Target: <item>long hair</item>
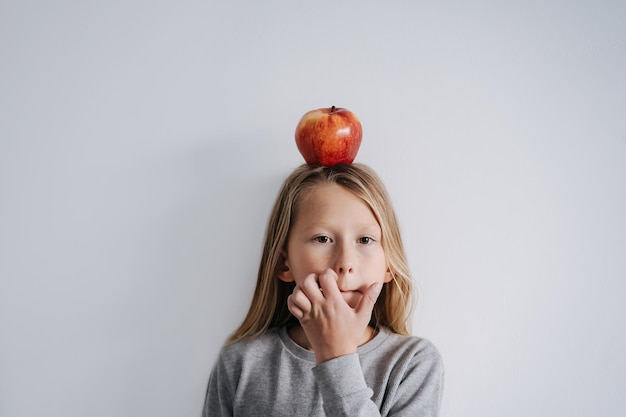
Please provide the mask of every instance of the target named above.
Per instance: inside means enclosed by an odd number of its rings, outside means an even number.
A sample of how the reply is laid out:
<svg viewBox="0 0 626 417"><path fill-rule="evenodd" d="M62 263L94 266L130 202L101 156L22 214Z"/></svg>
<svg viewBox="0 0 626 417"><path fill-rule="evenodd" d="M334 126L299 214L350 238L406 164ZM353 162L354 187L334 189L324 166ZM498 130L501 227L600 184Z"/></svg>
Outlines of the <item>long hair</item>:
<svg viewBox="0 0 626 417"><path fill-rule="evenodd" d="M277 275L283 251L286 246L297 204L307 192L317 185L331 183L338 184L354 194L368 204L381 228L382 234L382 244L389 269L393 277L391 282L384 284L373 310L371 324L377 328L383 326L398 334L410 334L410 321L415 302L412 281L400 233L398 222L385 186L375 172L366 165L355 163L337 165L329 167L320 166L314 167L304 164L294 170L282 185L269 219L254 293L248 313L239 328L233 332L227 340L227 344L258 336L269 328L298 323L287 309L287 298L294 289L294 282L282 282Z"/></svg>

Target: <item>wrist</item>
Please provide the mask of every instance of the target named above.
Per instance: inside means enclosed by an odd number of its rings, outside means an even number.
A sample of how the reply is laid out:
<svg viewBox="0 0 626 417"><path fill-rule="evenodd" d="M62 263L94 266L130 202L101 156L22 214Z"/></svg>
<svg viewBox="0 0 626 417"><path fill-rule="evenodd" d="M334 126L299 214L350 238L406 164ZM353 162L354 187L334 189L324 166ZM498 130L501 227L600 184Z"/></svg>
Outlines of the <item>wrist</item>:
<svg viewBox="0 0 626 417"><path fill-rule="evenodd" d="M357 352L357 346L331 346L320 348L313 348L317 364L331 360L339 357L348 355L353 354Z"/></svg>

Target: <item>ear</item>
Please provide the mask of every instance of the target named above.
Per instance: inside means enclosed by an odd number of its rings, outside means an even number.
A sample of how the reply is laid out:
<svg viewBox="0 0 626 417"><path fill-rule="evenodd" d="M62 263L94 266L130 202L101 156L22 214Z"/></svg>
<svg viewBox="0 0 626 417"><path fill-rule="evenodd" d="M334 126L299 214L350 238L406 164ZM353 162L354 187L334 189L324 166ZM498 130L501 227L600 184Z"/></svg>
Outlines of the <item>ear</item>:
<svg viewBox="0 0 626 417"><path fill-rule="evenodd" d="M291 272L287 258L287 255L284 249L281 253L277 268L277 273L276 271L277 276L281 281L286 282L293 282L294 280L293 274Z"/></svg>
<svg viewBox="0 0 626 417"><path fill-rule="evenodd" d="M384 283L388 283L392 281L394 276L393 277L393 273L390 268L388 268L385 274Z"/></svg>

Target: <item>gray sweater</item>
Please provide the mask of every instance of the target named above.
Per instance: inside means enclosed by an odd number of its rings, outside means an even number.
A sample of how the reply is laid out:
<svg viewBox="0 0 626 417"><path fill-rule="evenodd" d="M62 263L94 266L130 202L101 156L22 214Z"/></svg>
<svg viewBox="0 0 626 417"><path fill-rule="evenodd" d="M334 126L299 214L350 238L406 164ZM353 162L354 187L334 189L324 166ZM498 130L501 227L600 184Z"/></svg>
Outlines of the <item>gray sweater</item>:
<svg viewBox="0 0 626 417"><path fill-rule="evenodd" d="M439 354L434 345L427 340L411 336L402 336L383 329L369 342L359 347L356 354L342 356L316 365L314 353L299 346L288 335L285 327L270 329L260 337L226 346L221 351L211 373L202 417L217 416L290 416L352 416L438 416L443 385L443 365Z"/></svg>

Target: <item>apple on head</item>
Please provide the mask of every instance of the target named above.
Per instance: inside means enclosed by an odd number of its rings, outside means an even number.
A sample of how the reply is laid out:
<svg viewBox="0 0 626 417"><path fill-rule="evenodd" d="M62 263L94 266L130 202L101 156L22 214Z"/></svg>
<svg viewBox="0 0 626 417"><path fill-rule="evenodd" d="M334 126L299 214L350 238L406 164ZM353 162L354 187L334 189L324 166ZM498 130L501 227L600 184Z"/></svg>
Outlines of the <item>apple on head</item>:
<svg viewBox="0 0 626 417"><path fill-rule="evenodd" d="M297 125L295 133L296 144L306 163L312 165L330 166L344 163L349 164L353 162L360 147L362 136L362 128L359 120L355 114L346 109L334 107L312 110L304 114Z"/></svg>

